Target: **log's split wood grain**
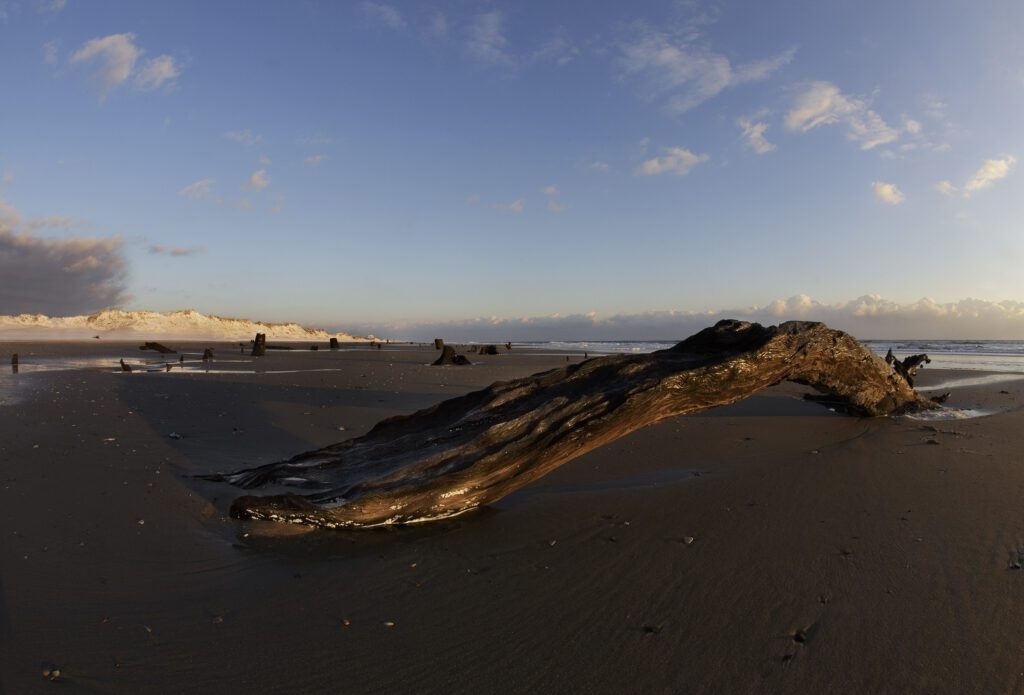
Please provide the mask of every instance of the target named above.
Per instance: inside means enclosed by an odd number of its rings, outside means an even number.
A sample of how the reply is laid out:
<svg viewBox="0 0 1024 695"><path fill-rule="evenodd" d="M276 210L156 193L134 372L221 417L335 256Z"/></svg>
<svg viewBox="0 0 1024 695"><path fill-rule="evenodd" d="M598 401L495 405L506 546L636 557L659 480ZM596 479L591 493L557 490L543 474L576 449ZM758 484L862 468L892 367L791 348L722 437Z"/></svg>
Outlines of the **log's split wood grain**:
<svg viewBox="0 0 1024 695"><path fill-rule="evenodd" d="M294 493L240 496L231 507L232 516L340 528L348 528L415 523L451 517L495 501L578 456L660 420L733 403L786 380L812 386L856 415L879 416L936 406L922 397L886 362L850 336L819 323L789 322L770 327L730 319L699 332L670 349L643 355L620 355L597 358L516 380L501 382L415 413L383 420L365 435L280 462L204 478L252 490L291 487Z"/></svg>

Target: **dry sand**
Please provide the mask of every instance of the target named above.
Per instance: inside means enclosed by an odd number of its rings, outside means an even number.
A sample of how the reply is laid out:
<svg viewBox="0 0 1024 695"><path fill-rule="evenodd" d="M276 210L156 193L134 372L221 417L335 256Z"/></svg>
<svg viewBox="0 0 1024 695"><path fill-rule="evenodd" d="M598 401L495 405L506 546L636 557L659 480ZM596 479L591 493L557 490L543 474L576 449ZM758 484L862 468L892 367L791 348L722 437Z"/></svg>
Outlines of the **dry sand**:
<svg viewBox="0 0 1024 695"><path fill-rule="evenodd" d="M564 356L521 352L476 358L474 367L428 368L434 349L272 352L255 363L238 362L238 346L218 345L214 370L259 368L269 373L123 374L104 368L33 373L47 355L92 353L111 367L119 356L140 358L135 344L0 344L0 356L21 352L22 373L0 376L0 690L81 693L546 692L658 693L831 692L1015 692L1024 688L1024 570L1013 569L1024 546L1024 381L955 387L950 405L997 409L994 415L961 421L865 420L841 416L795 398L800 389L786 385L727 408L650 427L574 461L490 509L424 527L359 533L315 531L225 518L235 489L188 479L186 475L269 462L367 431L375 422L490 383L565 364ZM970 374L924 370L924 385ZM41 670L56 664L63 682L43 681Z"/></svg>

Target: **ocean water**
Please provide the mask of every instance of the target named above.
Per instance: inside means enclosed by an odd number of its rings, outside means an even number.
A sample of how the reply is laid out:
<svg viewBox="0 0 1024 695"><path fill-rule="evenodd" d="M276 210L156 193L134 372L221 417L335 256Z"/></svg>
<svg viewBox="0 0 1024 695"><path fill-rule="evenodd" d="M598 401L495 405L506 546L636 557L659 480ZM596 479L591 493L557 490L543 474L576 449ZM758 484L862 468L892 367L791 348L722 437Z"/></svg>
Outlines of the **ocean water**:
<svg viewBox="0 0 1024 695"><path fill-rule="evenodd" d="M890 348L897 357L902 358L912 354L928 354L932 361L928 368L939 369L959 369L1017 373L1024 373L1024 341L909 340L868 340L862 341L878 355L884 356ZM549 341L512 343L520 346L554 352L587 352L595 355L618 354L641 354L672 347L679 341Z"/></svg>

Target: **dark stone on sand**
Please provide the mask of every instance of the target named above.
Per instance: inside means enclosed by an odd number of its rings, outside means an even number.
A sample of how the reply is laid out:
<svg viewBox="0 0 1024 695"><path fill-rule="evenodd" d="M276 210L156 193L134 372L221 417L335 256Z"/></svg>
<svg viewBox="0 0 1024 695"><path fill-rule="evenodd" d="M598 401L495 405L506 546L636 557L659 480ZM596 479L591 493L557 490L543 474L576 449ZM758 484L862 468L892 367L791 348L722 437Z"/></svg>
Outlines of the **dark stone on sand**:
<svg viewBox="0 0 1024 695"><path fill-rule="evenodd" d="M893 379L892 368L853 337L815 322L789 322L770 327L727 319L670 348L648 354L612 355L574 363L524 378L498 383L412 414L385 419L364 435L278 462L201 478L255 491L288 486L303 493L239 496L230 507L232 517L341 528L358 528L415 523L452 517L498 500L577 457L646 426L671 418L733 403L783 381L793 381L832 395L850 413L863 416L882 416L938 407L914 391L903 379Z"/></svg>
<svg viewBox="0 0 1024 695"><path fill-rule="evenodd" d="M319 349L319 345L314 345L311 345L309 349L313 351L318 351Z"/></svg>
<svg viewBox="0 0 1024 695"><path fill-rule="evenodd" d="M212 361L214 358L213 348L206 348L203 353L202 357L202 361Z"/></svg>
<svg viewBox="0 0 1024 695"><path fill-rule="evenodd" d="M335 350L339 349L339 342L337 338L336 337L332 337L331 339L330 337L330 348L331 350Z"/></svg>
<svg viewBox="0 0 1024 695"><path fill-rule="evenodd" d="M444 340L440 338L435 338L434 341L434 347L439 350L443 348L444 344Z"/></svg>
<svg viewBox="0 0 1024 695"><path fill-rule="evenodd" d="M479 354L484 355L495 355L499 354L496 345L491 344L480 346L479 350Z"/></svg>
<svg viewBox="0 0 1024 695"><path fill-rule="evenodd" d="M160 343L148 341L138 349L143 350L152 350L164 354L170 354L178 352Z"/></svg>
<svg viewBox="0 0 1024 695"><path fill-rule="evenodd" d="M463 355L456 354L455 349L448 344L443 347L442 353L436 361L432 363L433 366L460 365L471 365L470 361Z"/></svg>

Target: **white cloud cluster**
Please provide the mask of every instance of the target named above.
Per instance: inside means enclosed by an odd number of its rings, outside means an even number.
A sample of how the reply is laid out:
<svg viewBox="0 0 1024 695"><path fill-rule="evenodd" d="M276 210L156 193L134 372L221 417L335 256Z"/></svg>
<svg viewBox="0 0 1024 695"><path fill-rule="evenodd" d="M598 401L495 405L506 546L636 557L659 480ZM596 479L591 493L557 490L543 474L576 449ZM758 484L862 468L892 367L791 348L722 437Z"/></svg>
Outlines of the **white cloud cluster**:
<svg viewBox="0 0 1024 695"><path fill-rule="evenodd" d="M871 108L866 100L844 94L836 85L825 81L811 82L797 97L792 108L786 115L784 121L790 131L806 132L824 125L840 124L846 127L847 138L860 144L861 149L868 150L897 140L900 136L900 130L890 126Z"/></svg>
<svg viewBox="0 0 1024 695"><path fill-rule="evenodd" d="M766 154L775 150L776 146L765 138L764 134L768 127L768 124L764 122L755 122L748 118L740 118L737 123L741 130L747 146L759 154Z"/></svg>
<svg viewBox="0 0 1024 695"><path fill-rule="evenodd" d="M3 298L4 311L12 314L27 313L44 313L54 315L89 312L101 308L118 304L126 299L125 286L126 263L123 255L121 238L70 237L54 239L37 236L36 230L44 227L65 226L67 218L25 219L14 206L0 199L0 294ZM59 225L53 225L54 220L61 221Z"/></svg>
<svg viewBox="0 0 1024 695"><path fill-rule="evenodd" d="M722 319L735 318L770 325L789 320L823 321L831 327L846 331L861 339L1024 339L1024 302L1012 301L996 302L972 299L941 303L925 298L909 304L900 304L875 295L867 295L845 302L829 304L819 302L806 295L797 295L788 299L778 299L766 305L726 310L690 311L656 311L600 317L595 313L512 318L494 316L427 324L398 322L350 326L348 330L422 341L441 336L450 341L565 340L680 340Z"/></svg>
<svg viewBox="0 0 1024 695"><path fill-rule="evenodd" d="M876 199L881 202L891 205L897 205L903 202L905 198L904 194L895 184L876 181L872 183L872 190Z"/></svg>
<svg viewBox="0 0 1024 695"><path fill-rule="evenodd" d="M640 79L644 89L651 98L664 98L670 112L681 114L716 96L724 90L746 83L763 80L793 60L796 49L791 48L771 57L734 66L725 55L716 53L698 42L699 36L690 31L677 35L643 26L639 26L634 37L621 45L620 66L625 75Z"/></svg>
<svg viewBox="0 0 1024 695"><path fill-rule="evenodd" d="M94 67L93 78L98 84L101 100L105 100L113 91L132 78L135 88L144 91L151 91L163 86L170 86L180 74L180 67L171 55L160 55L137 66L145 51L135 43L135 35L130 32L91 39L81 46L70 58L71 64L88 64Z"/></svg>
<svg viewBox="0 0 1024 695"><path fill-rule="evenodd" d="M703 154L698 155L685 148L677 147L665 148L665 154L645 161L635 169L635 175L649 176L670 173L679 176L685 176L697 165L710 159L709 155Z"/></svg>

